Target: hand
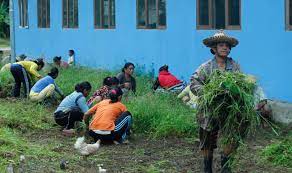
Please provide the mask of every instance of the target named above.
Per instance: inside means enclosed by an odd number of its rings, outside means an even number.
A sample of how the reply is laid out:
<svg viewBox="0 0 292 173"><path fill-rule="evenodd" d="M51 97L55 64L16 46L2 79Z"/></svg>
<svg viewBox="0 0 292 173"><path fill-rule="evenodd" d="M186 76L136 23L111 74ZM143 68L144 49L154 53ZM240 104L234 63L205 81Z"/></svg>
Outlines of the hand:
<svg viewBox="0 0 292 173"><path fill-rule="evenodd" d="M124 87L128 89L132 88L131 87L131 83L127 82L128 83L124 83Z"/></svg>

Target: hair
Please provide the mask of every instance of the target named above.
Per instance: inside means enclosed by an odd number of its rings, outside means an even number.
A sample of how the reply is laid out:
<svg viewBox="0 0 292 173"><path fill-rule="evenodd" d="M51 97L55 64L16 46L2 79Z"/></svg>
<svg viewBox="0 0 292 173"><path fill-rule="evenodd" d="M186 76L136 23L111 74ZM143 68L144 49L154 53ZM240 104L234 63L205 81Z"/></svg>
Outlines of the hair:
<svg viewBox="0 0 292 173"><path fill-rule="evenodd" d="M159 72L164 71L168 71L168 65L163 65L163 66L159 68Z"/></svg>
<svg viewBox="0 0 292 173"><path fill-rule="evenodd" d="M111 77L107 76L109 77L105 77L103 80L103 85L110 86L111 86L112 82L111 81Z"/></svg>
<svg viewBox="0 0 292 173"><path fill-rule="evenodd" d="M75 91L78 92L83 92L85 90L89 91L89 89L90 91L92 87L90 83L86 81L84 82L82 82L75 85Z"/></svg>
<svg viewBox="0 0 292 173"><path fill-rule="evenodd" d="M115 103L119 101L119 97L123 95L123 93L120 87L115 87L117 88L112 88L114 89L110 90L109 95L109 97L111 101L111 103Z"/></svg>
<svg viewBox="0 0 292 173"><path fill-rule="evenodd" d="M48 74L49 76L53 77L57 75L58 75L59 71L58 68L54 67L53 67Z"/></svg>
<svg viewBox="0 0 292 173"><path fill-rule="evenodd" d="M118 78L116 77L112 77L111 80L111 85L118 85L120 83Z"/></svg>
<svg viewBox="0 0 292 173"><path fill-rule="evenodd" d="M129 62L125 63L125 64L123 68L122 67L122 72L125 72L125 68L126 69L131 66L133 66L135 69L135 65L133 63Z"/></svg>
<svg viewBox="0 0 292 173"><path fill-rule="evenodd" d="M42 58L38 58L38 59L32 61L34 62L39 66L42 68L44 67L44 60Z"/></svg>
<svg viewBox="0 0 292 173"><path fill-rule="evenodd" d="M70 49L69 52L72 52L70 53L75 54L74 50Z"/></svg>
<svg viewBox="0 0 292 173"><path fill-rule="evenodd" d="M55 56L53 59L54 63L55 62L61 61L62 57L60 56Z"/></svg>

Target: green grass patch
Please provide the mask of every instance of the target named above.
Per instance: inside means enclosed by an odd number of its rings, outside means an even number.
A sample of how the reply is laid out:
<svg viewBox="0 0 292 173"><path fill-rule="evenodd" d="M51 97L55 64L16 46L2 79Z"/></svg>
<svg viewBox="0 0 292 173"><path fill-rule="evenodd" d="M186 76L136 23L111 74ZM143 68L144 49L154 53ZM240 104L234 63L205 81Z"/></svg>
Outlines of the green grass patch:
<svg viewBox="0 0 292 173"><path fill-rule="evenodd" d="M19 164L19 156L24 154L26 158L33 159L40 159L40 157L53 158L57 157L60 155L57 153L49 150L44 146L36 145L28 142L24 140L18 132L9 128L2 127L0 130L0 170L5 170L9 162L11 162L14 164Z"/></svg>
<svg viewBox="0 0 292 173"><path fill-rule="evenodd" d="M8 39L4 39L0 38L0 48L3 47L10 47L10 41Z"/></svg>
<svg viewBox="0 0 292 173"><path fill-rule="evenodd" d="M195 112L184 105L175 96L175 95L163 93L148 93L145 95L136 97L131 100L126 104L129 111L131 111L134 117L134 124L133 122L135 132L148 134L153 137L165 137L178 136L178 137L194 135L196 132L197 126L195 123Z"/></svg>
<svg viewBox="0 0 292 173"><path fill-rule="evenodd" d="M52 121L52 110L49 110L42 105L30 102L29 103L27 99L19 100L11 100L9 101L1 99L0 102L0 126L6 126L12 129L20 130L23 132L25 132L29 130L40 130L49 129L51 126L53 122Z"/></svg>
<svg viewBox="0 0 292 173"><path fill-rule="evenodd" d="M169 136L184 137L196 134L197 125L195 123L195 112L191 109L183 104L174 94L166 93L153 93L151 89L153 80L146 75L136 76L137 84L137 91L136 95L131 94L128 99L129 101L123 101L126 105L129 111L133 114L134 120L133 126L136 133L141 133L149 135L151 137L165 137ZM1 121L3 125L7 125L11 127L20 127L26 129L37 129L49 127L51 122L48 118L49 116L50 120L55 108L51 108L51 110L47 110L44 106L35 104L25 100L18 101L14 103L10 102L3 102L4 103L0 105ZM78 68L61 69L58 77L56 80L57 85L61 88L66 95L67 95L74 91L74 88L77 83L84 81L89 81L93 87L91 94L102 85L103 78L107 76L112 76L118 73L80 67ZM0 78L1 82L0 86L2 92L5 92L4 96L10 95L13 84L13 79L10 72L5 72L0 74ZM47 66L42 70L42 74L44 75L50 70L51 66ZM15 109L10 109L12 104Z"/></svg>
<svg viewBox="0 0 292 173"><path fill-rule="evenodd" d="M277 166L285 166L291 168L292 168L292 136L289 137L289 138L278 141L265 147L261 153L261 155L264 159L265 160L272 163Z"/></svg>

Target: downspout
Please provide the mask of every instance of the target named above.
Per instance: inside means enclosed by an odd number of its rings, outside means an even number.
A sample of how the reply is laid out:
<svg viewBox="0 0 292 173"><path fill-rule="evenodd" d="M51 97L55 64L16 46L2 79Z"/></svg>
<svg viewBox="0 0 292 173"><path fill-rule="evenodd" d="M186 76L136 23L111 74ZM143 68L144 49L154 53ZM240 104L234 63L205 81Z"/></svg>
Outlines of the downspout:
<svg viewBox="0 0 292 173"><path fill-rule="evenodd" d="M14 18L14 4L13 0L10 0L9 3L9 8L10 24L10 42L11 54L10 52L11 56L11 63L14 63L16 61L15 50L15 33Z"/></svg>

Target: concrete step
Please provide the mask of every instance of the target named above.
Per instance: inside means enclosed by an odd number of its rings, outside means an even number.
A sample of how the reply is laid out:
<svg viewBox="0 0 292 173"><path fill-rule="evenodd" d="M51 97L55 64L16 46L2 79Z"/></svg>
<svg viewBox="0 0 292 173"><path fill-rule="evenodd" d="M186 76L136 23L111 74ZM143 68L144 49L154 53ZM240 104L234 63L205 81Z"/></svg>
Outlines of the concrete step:
<svg viewBox="0 0 292 173"><path fill-rule="evenodd" d="M268 100L268 105L271 107L272 111L272 119L276 122L282 123L285 124L291 124L292 122L292 103L285 102L276 100Z"/></svg>

